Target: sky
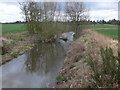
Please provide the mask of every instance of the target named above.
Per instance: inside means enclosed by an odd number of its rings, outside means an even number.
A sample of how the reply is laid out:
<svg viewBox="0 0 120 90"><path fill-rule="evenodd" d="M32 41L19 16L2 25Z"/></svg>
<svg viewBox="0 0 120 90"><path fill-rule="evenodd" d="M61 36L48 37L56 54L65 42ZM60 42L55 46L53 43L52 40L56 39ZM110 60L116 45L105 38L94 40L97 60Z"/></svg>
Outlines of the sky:
<svg viewBox="0 0 120 90"><path fill-rule="evenodd" d="M105 20L107 21L113 19L117 19L118 21L118 1L120 0L110 0L105 2L105 0L98 1L96 0L97 1L93 0L94 1L90 0L86 0L85 5L86 3L86 6L89 10L90 21L91 19L92 21L95 20L95 21L100 20ZM5 22L9 22L22 21L24 20L22 12L18 3L18 1L14 1L14 2L11 0L12 1L2 0L0 2L0 22L4 23Z"/></svg>

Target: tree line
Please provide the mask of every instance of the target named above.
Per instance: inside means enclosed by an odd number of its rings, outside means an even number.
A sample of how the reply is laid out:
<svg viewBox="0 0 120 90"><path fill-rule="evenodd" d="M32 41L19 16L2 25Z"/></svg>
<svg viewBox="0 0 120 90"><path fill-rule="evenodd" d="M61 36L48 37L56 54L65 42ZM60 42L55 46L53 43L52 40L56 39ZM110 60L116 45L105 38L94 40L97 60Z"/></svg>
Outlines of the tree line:
<svg viewBox="0 0 120 90"><path fill-rule="evenodd" d="M26 1L21 3L20 2L20 7L23 13L25 18L24 17L26 24L27 22L27 28L31 33L35 33L39 31L39 32L43 32L43 26L47 27L47 25L50 25L50 23L52 27L54 22L54 25L58 23L62 23L61 22L67 25L69 23L73 23L69 25L72 25L74 28L74 30L77 30L80 24L80 22L86 21L89 17L87 9L84 4L83 2L65 2L64 5L59 2L38 2L30 1L32 2ZM67 24L65 23L68 22Z"/></svg>
<svg viewBox="0 0 120 90"><path fill-rule="evenodd" d="M109 21L102 20L92 21L88 21L89 23L96 24L106 24L119 25L120 24L120 20L113 19L111 20L107 20Z"/></svg>

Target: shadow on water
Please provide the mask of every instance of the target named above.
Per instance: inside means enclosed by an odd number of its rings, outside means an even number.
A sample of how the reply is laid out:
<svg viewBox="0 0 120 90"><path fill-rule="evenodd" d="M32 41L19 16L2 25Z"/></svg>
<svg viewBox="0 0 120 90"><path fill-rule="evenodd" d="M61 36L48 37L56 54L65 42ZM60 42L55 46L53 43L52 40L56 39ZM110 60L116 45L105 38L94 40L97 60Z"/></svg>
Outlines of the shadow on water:
<svg viewBox="0 0 120 90"><path fill-rule="evenodd" d="M65 58L65 54L69 45L73 40L73 36L71 32L69 34L69 32L63 35L67 35L68 39L68 41L59 40L59 42L52 43L48 44L38 44L31 50L22 55L21 55L17 58L16 58L5 64L0 67L1 69L2 67L2 87L5 88L40 88L53 87L56 83L57 82L56 78L58 75L62 67L64 58Z"/></svg>

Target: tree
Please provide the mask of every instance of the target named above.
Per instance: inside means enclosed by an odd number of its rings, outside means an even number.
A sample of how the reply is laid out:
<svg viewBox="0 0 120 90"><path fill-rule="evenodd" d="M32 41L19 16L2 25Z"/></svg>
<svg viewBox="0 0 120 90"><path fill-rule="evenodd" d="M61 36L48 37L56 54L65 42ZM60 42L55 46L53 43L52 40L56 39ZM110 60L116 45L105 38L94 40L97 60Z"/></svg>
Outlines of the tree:
<svg viewBox="0 0 120 90"><path fill-rule="evenodd" d="M69 20L75 24L75 30L77 30L79 26L81 21L86 21L84 20L88 19L88 15L87 10L85 7L84 3L82 2L66 2L65 9L65 11L67 15L69 18Z"/></svg>
<svg viewBox="0 0 120 90"><path fill-rule="evenodd" d="M81 26L80 28L81 23L82 24L86 24L86 20L88 19L88 12L87 14L88 11L85 6L83 2L66 2L65 7L66 17L67 15L68 21L72 22L71 23L71 27L74 32L75 30L76 35L75 33L75 38L78 38L81 34L82 30L81 32L82 28L80 31Z"/></svg>

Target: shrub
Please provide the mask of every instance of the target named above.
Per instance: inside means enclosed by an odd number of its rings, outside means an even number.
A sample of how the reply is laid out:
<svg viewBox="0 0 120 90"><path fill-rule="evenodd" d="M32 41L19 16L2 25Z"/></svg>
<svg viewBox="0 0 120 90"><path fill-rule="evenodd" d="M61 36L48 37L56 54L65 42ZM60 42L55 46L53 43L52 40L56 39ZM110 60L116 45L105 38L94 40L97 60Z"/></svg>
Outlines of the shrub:
<svg viewBox="0 0 120 90"><path fill-rule="evenodd" d="M119 56L120 54L118 56L114 56L113 52L111 48L102 48L100 49L102 61L102 65L99 66L99 63L97 63L94 61L93 61L91 56L88 56L90 57L86 59L87 64L90 65L90 66L94 73L92 76L92 77L96 83L94 84L98 87L118 87L118 83L119 77L120 72L118 72L119 69L117 68L120 68L119 66L120 58Z"/></svg>

